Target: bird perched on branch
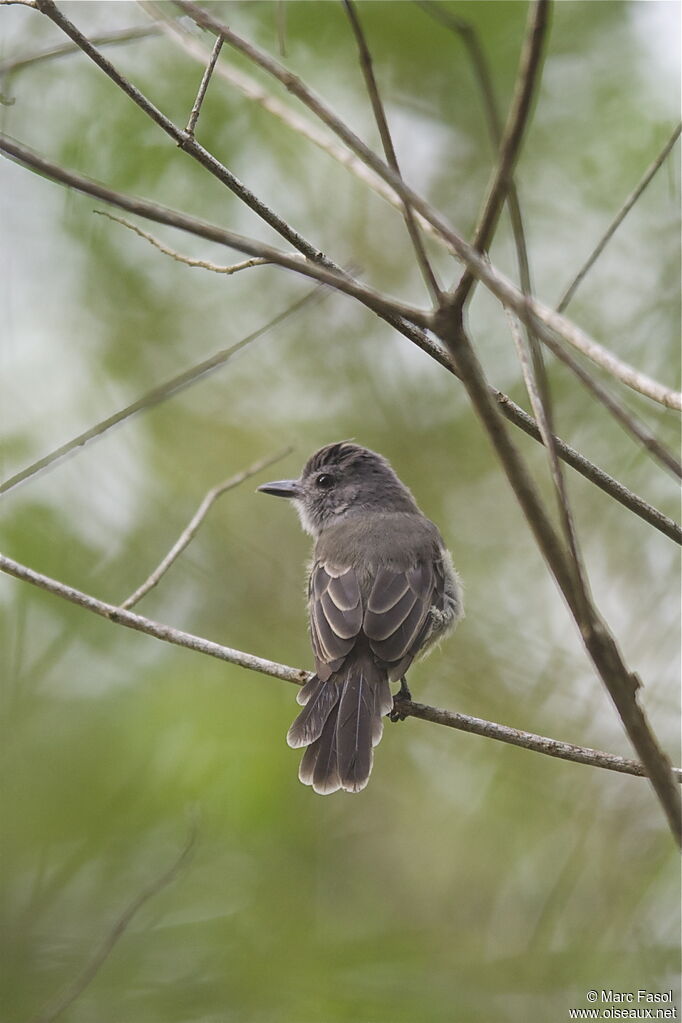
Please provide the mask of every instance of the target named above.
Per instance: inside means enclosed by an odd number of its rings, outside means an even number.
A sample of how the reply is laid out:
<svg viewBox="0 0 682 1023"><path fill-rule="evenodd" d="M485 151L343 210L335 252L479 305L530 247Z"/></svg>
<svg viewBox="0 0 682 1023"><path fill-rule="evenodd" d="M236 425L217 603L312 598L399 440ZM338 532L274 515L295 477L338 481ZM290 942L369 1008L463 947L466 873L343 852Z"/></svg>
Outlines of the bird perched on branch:
<svg viewBox="0 0 682 1023"><path fill-rule="evenodd" d="M461 585L437 527L421 513L413 497L383 456L353 443L343 442L325 446L310 457L299 479L266 483L258 490L293 500L303 527L315 540L308 584L309 629L317 673L303 687L296 698L303 708L286 735L290 747L307 747L299 768L299 779L322 795L341 789L356 793L366 786L372 767L374 746L381 740L384 714L399 718L399 699L411 699L404 675L414 660L445 636L463 615ZM389 683L401 681L395 709Z"/></svg>

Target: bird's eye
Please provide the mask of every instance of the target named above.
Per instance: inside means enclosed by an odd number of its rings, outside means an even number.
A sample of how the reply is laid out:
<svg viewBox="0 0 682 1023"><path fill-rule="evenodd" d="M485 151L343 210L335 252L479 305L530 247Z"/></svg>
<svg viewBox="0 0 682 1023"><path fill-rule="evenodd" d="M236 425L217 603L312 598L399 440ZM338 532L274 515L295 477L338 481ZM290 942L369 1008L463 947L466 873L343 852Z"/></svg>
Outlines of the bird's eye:
<svg viewBox="0 0 682 1023"><path fill-rule="evenodd" d="M332 475L323 473L317 476L316 481L316 485L322 489L328 489L332 486L334 481Z"/></svg>

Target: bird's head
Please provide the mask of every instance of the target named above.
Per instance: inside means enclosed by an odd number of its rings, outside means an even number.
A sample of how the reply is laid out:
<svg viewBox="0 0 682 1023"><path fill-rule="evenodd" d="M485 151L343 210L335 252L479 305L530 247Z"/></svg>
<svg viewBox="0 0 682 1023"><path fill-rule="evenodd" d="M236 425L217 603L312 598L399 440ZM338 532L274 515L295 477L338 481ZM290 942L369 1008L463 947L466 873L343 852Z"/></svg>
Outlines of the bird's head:
<svg viewBox="0 0 682 1023"><path fill-rule="evenodd" d="M277 481L264 484L257 490L276 496L286 497L294 501L304 530L317 537L321 530L348 515L366 512L414 512L418 510L410 491L401 482L386 459L373 451L350 442L341 442L325 446L312 455L304 467L299 479Z"/></svg>

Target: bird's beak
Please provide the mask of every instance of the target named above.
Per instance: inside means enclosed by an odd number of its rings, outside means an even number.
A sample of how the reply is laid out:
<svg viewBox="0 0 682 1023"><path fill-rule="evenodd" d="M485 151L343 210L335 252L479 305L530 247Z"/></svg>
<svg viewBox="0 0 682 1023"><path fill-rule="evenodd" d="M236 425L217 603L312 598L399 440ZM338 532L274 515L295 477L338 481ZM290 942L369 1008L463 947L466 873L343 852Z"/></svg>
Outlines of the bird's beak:
<svg viewBox="0 0 682 1023"><path fill-rule="evenodd" d="M299 498L302 496L298 480L283 480L263 484L257 488L258 491L275 496L283 497L292 499Z"/></svg>

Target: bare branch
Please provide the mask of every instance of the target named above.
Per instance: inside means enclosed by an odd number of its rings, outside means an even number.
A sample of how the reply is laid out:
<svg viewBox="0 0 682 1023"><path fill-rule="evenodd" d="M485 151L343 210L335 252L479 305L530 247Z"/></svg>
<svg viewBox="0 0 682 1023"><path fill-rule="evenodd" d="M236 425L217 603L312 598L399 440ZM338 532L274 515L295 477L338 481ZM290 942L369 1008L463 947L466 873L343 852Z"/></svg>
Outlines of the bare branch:
<svg viewBox="0 0 682 1023"><path fill-rule="evenodd" d="M183 150L231 190L234 194L295 248L313 262L329 267L333 266L319 250L308 242L249 189L208 151L201 146L191 134L177 126L168 118L101 53L87 38L57 7L53 0L35 0L35 7L56 25L148 116Z"/></svg>
<svg viewBox="0 0 682 1023"><path fill-rule="evenodd" d="M493 267L487 258L466 242L431 205L405 183L395 171L376 156L303 82L266 53L240 37L227 26L190 0L175 0L176 5L203 27L223 37L225 41L273 76L304 103L362 159L400 194L402 198L436 228L466 265L472 275L486 285L501 302L513 309L522 321L533 328L544 341L548 331L553 331L627 385L663 405L682 411L682 395L623 362L570 321L534 298L523 294L511 281ZM52 0L36 0L41 6ZM421 325L421 320L411 320ZM537 0L543 4L548 0Z"/></svg>
<svg viewBox="0 0 682 1023"><path fill-rule="evenodd" d="M607 409L628 432L655 458L678 477L682 471L682 466L677 458L653 436L645 424L630 412L554 339L547 337L545 342L555 356L569 366L585 386ZM476 32L469 23L429 0L415 0L416 4L434 19L460 36L468 52L481 93L490 135L494 145L499 148L501 136L501 126L489 67ZM527 295L532 293L524 227L517 190L513 178L510 178L507 199L517 254L522 289ZM672 138L649 172L658 167L680 133L679 125ZM642 182L649 183L650 176ZM528 332L530 344L532 332ZM636 194L641 194L641 187Z"/></svg>
<svg viewBox="0 0 682 1023"><path fill-rule="evenodd" d="M481 91L491 139L495 148L499 151L502 132L502 127L499 115L492 80L486 60L475 29L468 21L459 17L433 0L414 0L414 3L431 17L459 35L463 42L469 55L477 82Z"/></svg>
<svg viewBox="0 0 682 1023"><path fill-rule="evenodd" d="M166 224L232 247L237 247L231 239L240 237L186 215L138 198L130 197L106 188L81 175L66 170L34 153L26 146L0 134L0 151L27 167L49 178L150 220ZM624 486L563 441L557 438L557 447L561 457L578 472L635 514L677 543L682 545L682 527ZM447 370L455 375L459 375L447 352L424 332L402 320L380 314L396 329ZM506 418L536 440L541 440L537 424L525 411L502 392L491 387L490 392ZM21 481L14 477L5 486L5 490Z"/></svg>
<svg viewBox="0 0 682 1023"><path fill-rule="evenodd" d="M222 37L217 37L209 62L202 78L195 102L192 109L188 123L186 127L186 131L189 135L194 136L197 122L210 80L223 44Z"/></svg>
<svg viewBox="0 0 682 1023"><path fill-rule="evenodd" d="M619 377L624 382L664 405L682 410L682 396L623 363L574 325L536 300L525 296L503 275L493 269L488 260L463 240L423 198L405 185L400 176L385 164L294 76L270 57L242 40L225 25L217 21L189 0L176 0L177 4L198 22L225 39L278 78L339 133L343 139L431 223L453 247L475 276L486 284L499 300L510 306L526 324L540 320L535 329L543 338L546 328L553 330ZM53 0L35 0L36 7L56 24L142 109L185 151L234 192L247 205L311 261L333 269L333 274L342 275L342 271L262 202L192 137L177 127L113 66L57 8ZM430 326L430 321L422 311L393 302L387 304L383 297L362 288L362 298L356 284L345 280L336 286L355 297L393 324L402 318L420 326ZM272 261L321 280L320 274L285 261L285 253ZM267 256L265 251L253 251L253 242L242 242L241 249L251 255Z"/></svg>
<svg viewBox="0 0 682 1023"><path fill-rule="evenodd" d="M539 83L549 23L549 0L535 0L529 9L528 22L515 89L504 133L500 144L499 157L489 185L483 208L474 236L473 247L481 252L489 247L507 196ZM455 308L462 309L475 283L474 275L467 268L455 291L453 302Z"/></svg>
<svg viewBox="0 0 682 1023"><path fill-rule="evenodd" d="M158 239L127 220L113 215L103 210L95 210L94 213L105 217L124 226L149 242L164 254L179 262L191 267L205 269L219 274L232 275L243 270L259 266L270 265L270 261L262 258L252 258L235 264L225 265L216 264L209 261L201 260L186 256L167 246Z"/></svg>
<svg viewBox="0 0 682 1023"><path fill-rule="evenodd" d="M175 881L179 874L187 864L192 854L196 842L197 826L193 824L188 837L179 855L170 867L141 890L120 915L82 972L64 991L54 1004L40 1013L32 1023L53 1023L83 992L93 980L136 915L146 903Z"/></svg>
<svg viewBox="0 0 682 1023"><path fill-rule="evenodd" d="M516 129L509 127L504 140L492 79L482 46L472 26L434 3L417 1L419 6L435 19L458 34L466 47L482 97L490 137L499 154L498 171L492 180L498 183L496 206L492 205L495 187L489 192L490 204L487 215L493 216L496 207L499 215L506 176L506 197L516 249L521 287L524 294L531 295L533 290L521 208L511 166L508 171L500 170L502 163L515 157L504 150L509 148L508 140L515 135L520 142L524 122L518 123L522 103L512 105L509 124L517 124ZM559 512L566 537L573 553L577 586L583 587L583 570L565 483L559 462L560 450L554 431L550 389L541 349L536 335L530 324L526 324L526 339L529 358L515 318L506 308L531 403L548 457L550 469L557 496ZM529 12L529 26L515 91L517 97L525 96L525 107L529 111L533 90L533 80L538 79L542 44L546 29L546 16L536 8ZM485 212L479 224L487 220Z"/></svg>
<svg viewBox="0 0 682 1023"><path fill-rule="evenodd" d="M333 271L298 254L289 254L258 241L149 201L123 195L93 181L54 165L5 136L0 135L0 150L62 183L132 213L156 222L176 227L212 241L262 259L275 265L330 286L359 300L374 311L378 311L395 320L402 318L425 327L430 320L430 314L387 297L356 281L341 268Z"/></svg>
<svg viewBox="0 0 682 1023"><path fill-rule="evenodd" d="M124 609L129 610L156 585L193 539L213 504L224 493L235 488L267 467L282 459L294 449L291 445L276 453L259 460L246 469L210 489L205 496L196 512L169 552L139 588L120 605Z"/></svg>
<svg viewBox="0 0 682 1023"><path fill-rule="evenodd" d="M633 413L628 410L591 374L555 340L547 338L545 342L556 357L567 365L585 387L606 408L625 430L633 436L651 456L672 472L676 478L682 478L682 462L664 445L653 435L646 425Z"/></svg>
<svg viewBox="0 0 682 1023"><path fill-rule="evenodd" d="M655 175L671 151L682 131L682 122L677 126L659 154L647 169L639 183L627 198L595 248L566 289L556 308L558 312L562 312L570 302L583 279L594 264L615 232Z"/></svg>
<svg viewBox="0 0 682 1023"><path fill-rule="evenodd" d="M500 741L505 743L573 762L623 773L647 777L641 764L636 761L589 748L578 746L466 715L410 701L400 700L400 714L414 717ZM672 768L675 781L682 782L682 769Z"/></svg>
<svg viewBox="0 0 682 1023"><path fill-rule="evenodd" d="M114 623L151 636L162 641L207 655L243 668L302 686L311 676L310 672L285 666L211 641L151 620L117 606L103 602L74 588L36 572L27 567L0 554L0 570L62 598Z"/></svg>
<svg viewBox="0 0 682 1023"><path fill-rule="evenodd" d="M682 410L682 393L676 392L626 363L590 337L586 333L559 314L533 299L528 302L529 309L541 310L543 323L582 354L627 386L659 404L678 411ZM537 329L544 343L548 343L551 334L538 323ZM529 316L527 315L521 318L528 323Z"/></svg>
<svg viewBox="0 0 682 1023"><path fill-rule="evenodd" d="M381 139L386 160L395 173L402 177L383 104L374 73L372 57L354 3L350 0L343 0L356 42L361 66L366 86ZM431 294L436 302L440 301L441 289L427 256L416 219L410 203L404 200L402 204L406 224L422 275Z"/></svg>
<svg viewBox="0 0 682 1023"><path fill-rule="evenodd" d="M241 69L222 62L216 66L214 74L226 81L250 101L255 103L293 131L313 144L343 166L351 173L396 209L402 210L404 204L394 189L351 152L339 143L315 122L295 111ZM166 10L147 0L139 0L144 10L159 21L162 31L179 47L196 61L205 63L210 57L210 50L205 46L178 20L167 16ZM430 224L420 217L421 226L442 244L443 240Z"/></svg>
<svg viewBox="0 0 682 1023"><path fill-rule="evenodd" d="M166 642L189 649L286 682L303 685L313 673L284 665L224 646L143 617L100 600L35 571L20 563L0 554L0 570L81 607L116 624L141 632ZM482 735L517 746L562 759L633 775L645 776L642 765L634 761L587 748L565 743L476 718L408 701L400 701L400 712L449 727ZM682 782L682 768L673 768L675 780Z"/></svg>
<svg viewBox="0 0 682 1023"><path fill-rule="evenodd" d="M607 625L576 583L571 563L544 510L541 500L525 465L508 435L496 405L492 400L482 368L461 323L453 315L450 306L444 306L439 317L440 334L456 360L473 407L486 430L542 554L570 608L590 657L613 701L634 747L640 757L677 842L682 846L682 807L673 782L669 761L661 749L637 700L639 681L627 668Z"/></svg>
<svg viewBox="0 0 682 1023"><path fill-rule="evenodd" d="M13 74L30 66L77 53L81 50L76 44L71 42L61 44L23 57L15 58L9 58L0 62L0 77ZM163 30L159 25L151 24L93 36L92 41L93 45L100 46L120 45L132 41L157 35ZM35 6L33 3L27 6Z"/></svg>
<svg viewBox="0 0 682 1023"><path fill-rule="evenodd" d="M320 300L327 292L318 286L278 314L265 324L230 347L217 352L148 392L135 401L29 465L0 484L0 494L10 490L56 463L74 450L81 448L94 439L105 434L108 430L136 414L159 404L207 374L227 363L237 353L313 301Z"/></svg>

